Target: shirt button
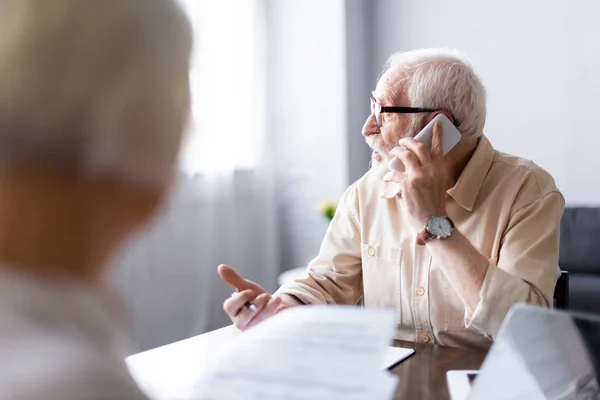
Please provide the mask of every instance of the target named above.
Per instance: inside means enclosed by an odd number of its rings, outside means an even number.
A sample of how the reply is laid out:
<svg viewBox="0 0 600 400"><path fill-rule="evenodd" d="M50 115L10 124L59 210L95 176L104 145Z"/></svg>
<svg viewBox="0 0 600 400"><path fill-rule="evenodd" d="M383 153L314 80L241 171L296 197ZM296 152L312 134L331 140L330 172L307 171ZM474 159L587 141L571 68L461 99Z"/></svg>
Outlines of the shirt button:
<svg viewBox="0 0 600 400"><path fill-rule="evenodd" d="M369 246L367 251L368 255L372 257L373 256L375 256L376 252L375 248L373 246Z"/></svg>
<svg viewBox="0 0 600 400"><path fill-rule="evenodd" d="M425 289L422 287L418 287L417 286L416 291L417 296L423 296L425 293Z"/></svg>
<svg viewBox="0 0 600 400"><path fill-rule="evenodd" d="M430 336L425 333L423 333L419 335L419 341L423 343L428 343L430 340Z"/></svg>

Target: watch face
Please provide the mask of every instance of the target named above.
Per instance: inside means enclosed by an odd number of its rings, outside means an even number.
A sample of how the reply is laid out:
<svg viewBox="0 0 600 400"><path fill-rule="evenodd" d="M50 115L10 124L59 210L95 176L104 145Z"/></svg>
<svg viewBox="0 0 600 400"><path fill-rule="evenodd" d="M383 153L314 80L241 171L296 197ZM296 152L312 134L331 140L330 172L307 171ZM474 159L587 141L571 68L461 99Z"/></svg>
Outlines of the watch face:
<svg viewBox="0 0 600 400"><path fill-rule="evenodd" d="M451 222L448 218L444 217L435 216L431 218L428 224L428 230L435 236L439 238L444 238L450 236L453 230L453 226Z"/></svg>

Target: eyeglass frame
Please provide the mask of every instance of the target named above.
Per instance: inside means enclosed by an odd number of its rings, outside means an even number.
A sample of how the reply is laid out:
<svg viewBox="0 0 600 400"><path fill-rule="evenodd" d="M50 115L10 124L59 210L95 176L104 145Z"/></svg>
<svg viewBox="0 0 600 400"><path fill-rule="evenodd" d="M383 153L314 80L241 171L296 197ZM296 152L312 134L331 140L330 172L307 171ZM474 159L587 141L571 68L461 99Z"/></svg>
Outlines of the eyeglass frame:
<svg viewBox="0 0 600 400"><path fill-rule="evenodd" d="M377 126L380 128L382 127L381 116L382 113L398 113L402 114L421 113L441 111L441 109L427 108L419 107L397 106L381 106L374 97L370 97L371 105L371 114L374 115ZM451 114L454 126L458 126L459 124L458 120ZM376 112L376 107L379 107L379 112Z"/></svg>

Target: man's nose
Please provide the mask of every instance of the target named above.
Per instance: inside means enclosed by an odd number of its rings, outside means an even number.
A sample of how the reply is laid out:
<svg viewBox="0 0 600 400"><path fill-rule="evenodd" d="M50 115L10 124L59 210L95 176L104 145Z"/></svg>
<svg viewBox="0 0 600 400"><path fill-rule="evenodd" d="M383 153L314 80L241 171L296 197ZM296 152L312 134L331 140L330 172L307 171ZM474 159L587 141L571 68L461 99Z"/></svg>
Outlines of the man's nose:
<svg viewBox="0 0 600 400"><path fill-rule="evenodd" d="M380 134L380 129L377 125L374 114L372 112L367 119L362 129L362 136L367 137L374 134Z"/></svg>

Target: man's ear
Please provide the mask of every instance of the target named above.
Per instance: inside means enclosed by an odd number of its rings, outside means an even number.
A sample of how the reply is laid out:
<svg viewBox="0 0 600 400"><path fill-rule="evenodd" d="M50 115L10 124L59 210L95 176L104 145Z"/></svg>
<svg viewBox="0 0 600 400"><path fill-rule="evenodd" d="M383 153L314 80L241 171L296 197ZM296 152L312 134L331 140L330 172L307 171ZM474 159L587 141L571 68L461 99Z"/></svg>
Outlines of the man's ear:
<svg viewBox="0 0 600 400"><path fill-rule="evenodd" d="M455 126L456 122L452 114L449 110L445 109L441 109L429 113L426 117L421 128L422 129L434 119L437 115L442 114L446 116Z"/></svg>
<svg viewBox="0 0 600 400"><path fill-rule="evenodd" d="M441 114L445 115L453 124L457 124L456 123L452 114L449 110L443 109L441 109L430 114L430 118L428 120L428 124L434 117L440 114Z"/></svg>

